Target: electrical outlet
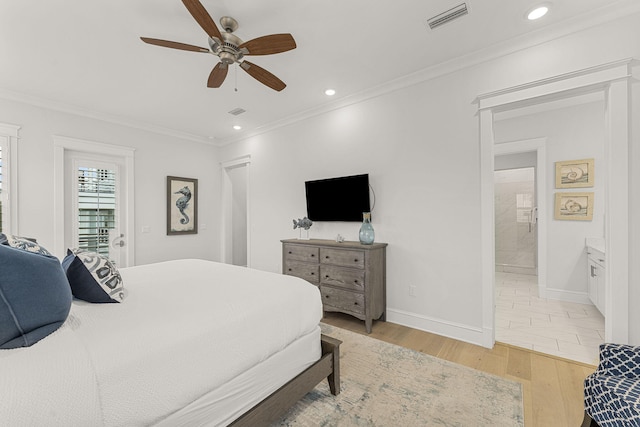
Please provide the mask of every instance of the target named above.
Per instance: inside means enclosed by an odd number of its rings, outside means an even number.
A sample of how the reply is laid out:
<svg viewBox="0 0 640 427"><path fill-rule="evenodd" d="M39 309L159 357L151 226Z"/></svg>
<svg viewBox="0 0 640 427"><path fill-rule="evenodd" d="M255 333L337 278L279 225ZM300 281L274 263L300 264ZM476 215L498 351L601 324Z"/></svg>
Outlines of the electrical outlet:
<svg viewBox="0 0 640 427"><path fill-rule="evenodd" d="M416 296L416 286L409 286L409 295L412 296Z"/></svg>

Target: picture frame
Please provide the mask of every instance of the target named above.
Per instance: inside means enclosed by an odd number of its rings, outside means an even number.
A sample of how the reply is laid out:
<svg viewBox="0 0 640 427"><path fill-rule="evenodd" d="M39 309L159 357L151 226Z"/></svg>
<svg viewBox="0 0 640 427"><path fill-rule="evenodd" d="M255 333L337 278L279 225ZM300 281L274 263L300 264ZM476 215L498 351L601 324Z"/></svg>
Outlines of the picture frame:
<svg viewBox="0 0 640 427"><path fill-rule="evenodd" d="M167 176L166 180L167 200L167 235L197 234L198 230L198 179L171 176Z"/></svg>
<svg viewBox="0 0 640 427"><path fill-rule="evenodd" d="M556 188L578 188L593 187L595 175L594 172L594 158L586 159L563 161L555 162L555 170Z"/></svg>
<svg viewBox="0 0 640 427"><path fill-rule="evenodd" d="M585 221L591 221L593 218L594 196L594 192L582 192L578 193L562 192L555 193L555 220L562 220Z"/></svg>

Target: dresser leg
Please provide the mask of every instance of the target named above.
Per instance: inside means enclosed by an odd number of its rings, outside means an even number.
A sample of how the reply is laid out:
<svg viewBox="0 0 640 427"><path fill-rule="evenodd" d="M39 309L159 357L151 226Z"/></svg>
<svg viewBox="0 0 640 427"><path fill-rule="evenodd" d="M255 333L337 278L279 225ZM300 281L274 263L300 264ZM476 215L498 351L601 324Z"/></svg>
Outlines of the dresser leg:
<svg viewBox="0 0 640 427"><path fill-rule="evenodd" d="M370 335L372 328L372 320L371 318L367 318L366 320L365 318L365 325L367 333L369 333Z"/></svg>

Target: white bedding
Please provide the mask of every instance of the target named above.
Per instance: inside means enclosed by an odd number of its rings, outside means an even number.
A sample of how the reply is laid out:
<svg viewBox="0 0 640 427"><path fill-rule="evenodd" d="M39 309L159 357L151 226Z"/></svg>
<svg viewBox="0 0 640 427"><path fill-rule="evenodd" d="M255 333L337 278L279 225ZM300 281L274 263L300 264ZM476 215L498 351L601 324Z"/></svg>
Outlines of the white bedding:
<svg viewBox="0 0 640 427"><path fill-rule="evenodd" d="M128 295L122 304L91 304L74 300L69 319L58 331L31 347L0 351L0 419L3 425L126 426L155 424L270 358L300 338L316 332L322 313L320 294L315 286L293 277L200 260L180 260L120 269ZM320 357L319 345L309 347L309 364Z"/></svg>

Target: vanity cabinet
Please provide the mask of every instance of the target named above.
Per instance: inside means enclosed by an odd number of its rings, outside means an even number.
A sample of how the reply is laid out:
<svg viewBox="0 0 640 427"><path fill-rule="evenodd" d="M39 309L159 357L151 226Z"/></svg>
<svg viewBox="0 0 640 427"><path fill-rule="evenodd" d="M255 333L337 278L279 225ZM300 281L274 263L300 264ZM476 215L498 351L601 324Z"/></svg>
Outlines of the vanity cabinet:
<svg viewBox="0 0 640 427"><path fill-rule="evenodd" d="M589 298L602 314L605 315L605 254L599 250L588 246L587 249L588 273L588 290Z"/></svg>
<svg viewBox="0 0 640 427"><path fill-rule="evenodd" d="M346 313L364 321L367 332L371 333L372 321L376 319L386 320L386 243L375 243L371 245L363 245L358 242L345 242L339 243L329 240L314 239L310 240L289 239L282 240L283 256L283 273L299 277L319 287L323 303L323 310Z"/></svg>

